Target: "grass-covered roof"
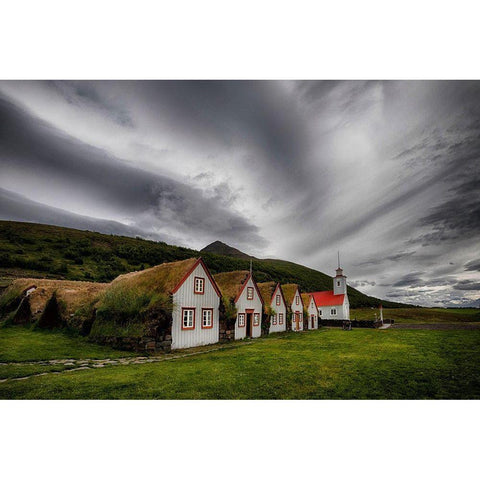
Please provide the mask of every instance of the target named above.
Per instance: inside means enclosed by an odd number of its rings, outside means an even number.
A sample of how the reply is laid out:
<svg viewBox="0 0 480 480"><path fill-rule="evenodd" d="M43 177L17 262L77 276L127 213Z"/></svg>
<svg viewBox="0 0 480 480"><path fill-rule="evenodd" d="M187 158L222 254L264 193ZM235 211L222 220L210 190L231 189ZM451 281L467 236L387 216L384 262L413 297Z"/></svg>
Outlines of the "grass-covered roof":
<svg viewBox="0 0 480 480"><path fill-rule="evenodd" d="M271 299L276 287L276 282L261 282L263 283L258 283L257 286L263 299L264 303L264 310L266 311L269 309L267 308L271 306Z"/></svg>
<svg viewBox="0 0 480 480"><path fill-rule="evenodd" d="M281 286L281 287L283 291L284 297L288 307L290 307L293 301L296 292L299 287L299 284L295 284L291 283L293 284L286 284Z"/></svg>
<svg viewBox="0 0 480 480"><path fill-rule="evenodd" d="M307 293L302 293L301 296L305 308L308 308L310 304L310 301L311 295Z"/></svg>
<svg viewBox="0 0 480 480"><path fill-rule="evenodd" d="M145 291L149 293L170 294L173 290L193 267L198 260L197 258L191 258L189 259L175 262L165 263L140 271L124 274L119 276L111 282L109 289L133 289L137 291Z"/></svg>
<svg viewBox="0 0 480 480"><path fill-rule="evenodd" d="M20 297L29 289L36 287L28 296L31 310L34 317L43 311L47 303L54 293L56 293L57 300L62 303L64 309L64 313L67 317L74 313L85 305L92 303L105 291L109 284L101 283L77 281L57 280L30 278L15 279L2 296L2 302L9 298Z"/></svg>
<svg viewBox="0 0 480 480"><path fill-rule="evenodd" d="M249 271L245 270L236 271L221 273L217 274L213 277L221 291L223 297L225 297L231 300L235 300L237 296L242 288L249 275Z"/></svg>

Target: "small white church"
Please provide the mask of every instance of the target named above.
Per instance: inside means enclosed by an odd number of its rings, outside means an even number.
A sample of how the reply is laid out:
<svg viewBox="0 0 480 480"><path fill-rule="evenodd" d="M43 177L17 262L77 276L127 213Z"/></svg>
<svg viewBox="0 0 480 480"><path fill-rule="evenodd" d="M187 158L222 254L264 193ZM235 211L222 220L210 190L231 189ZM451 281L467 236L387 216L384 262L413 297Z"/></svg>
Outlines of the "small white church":
<svg viewBox="0 0 480 480"><path fill-rule="evenodd" d="M343 270L340 266L340 260L336 271L336 275L333 279L333 290L329 291L311 292L310 295L314 298L318 311L318 319L331 320L350 320L349 301L348 299L346 277L343 273Z"/></svg>

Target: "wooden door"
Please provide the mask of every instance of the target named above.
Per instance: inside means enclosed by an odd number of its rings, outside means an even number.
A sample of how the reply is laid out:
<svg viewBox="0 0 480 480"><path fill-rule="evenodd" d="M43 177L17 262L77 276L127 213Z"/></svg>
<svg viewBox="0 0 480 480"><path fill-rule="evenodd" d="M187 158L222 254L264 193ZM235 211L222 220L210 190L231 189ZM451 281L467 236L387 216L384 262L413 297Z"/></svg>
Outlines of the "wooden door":
<svg viewBox="0 0 480 480"><path fill-rule="evenodd" d="M295 315L295 321L296 327L296 331L299 331L300 330L299 326L300 328L300 316L298 312L296 312Z"/></svg>

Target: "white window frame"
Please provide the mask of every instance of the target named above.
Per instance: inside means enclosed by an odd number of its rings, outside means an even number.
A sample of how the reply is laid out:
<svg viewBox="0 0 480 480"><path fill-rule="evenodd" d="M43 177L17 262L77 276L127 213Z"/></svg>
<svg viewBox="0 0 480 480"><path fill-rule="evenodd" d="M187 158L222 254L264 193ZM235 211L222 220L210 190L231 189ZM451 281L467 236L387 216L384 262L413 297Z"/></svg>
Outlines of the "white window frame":
<svg viewBox="0 0 480 480"><path fill-rule="evenodd" d="M299 305L300 301L299 303L299 297L297 294L295 301L296 301L296 305Z"/></svg>
<svg viewBox="0 0 480 480"><path fill-rule="evenodd" d="M280 295L278 293L276 296L276 304L278 307L281 303Z"/></svg>
<svg viewBox="0 0 480 480"><path fill-rule="evenodd" d="M260 324L260 314L258 313L254 313L253 316L253 326L259 326Z"/></svg>
<svg viewBox="0 0 480 480"><path fill-rule="evenodd" d="M321 316L322 314L322 310L320 309L318 309L318 315Z"/></svg>
<svg viewBox="0 0 480 480"><path fill-rule="evenodd" d="M332 308L331 310L331 314L332 316L336 316L337 314L337 310L336 308Z"/></svg>
<svg viewBox="0 0 480 480"><path fill-rule="evenodd" d="M238 316L238 327L245 327L246 323L245 317L245 313L239 313Z"/></svg>
<svg viewBox="0 0 480 480"><path fill-rule="evenodd" d="M202 310L202 328L204 328L208 329L213 327L213 309L207 308L203 309ZM207 324L206 325L205 320L206 320L205 315L207 312L209 315L209 323Z"/></svg>
<svg viewBox="0 0 480 480"><path fill-rule="evenodd" d="M254 288L252 287L247 287L247 300L253 300L254 298Z"/></svg>
<svg viewBox="0 0 480 480"><path fill-rule="evenodd" d="M204 294L205 288L205 278L201 277L195 277L194 280L194 293L197 294ZM202 288L198 288L199 285Z"/></svg>
<svg viewBox="0 0 480 480"><path fill-rule="evenodd" d="M193 330L195 327L195 309L193 308L184 308L182 311L182 329L185 330ZM186 324L185 320L187 320Z"/></svg>
<svg viewBox="0 0 480 480"><path fill-rule="evenodd" d="M277 325L277 315L275 314L276 315L272 315L272 325Z"/></svg>
<svg viewBox="0 0 480 480"><path fill-rule="evenodd" d="M278 316L279 314L278 321L279 325L283 325L283 313L279 313Z"/></svg>

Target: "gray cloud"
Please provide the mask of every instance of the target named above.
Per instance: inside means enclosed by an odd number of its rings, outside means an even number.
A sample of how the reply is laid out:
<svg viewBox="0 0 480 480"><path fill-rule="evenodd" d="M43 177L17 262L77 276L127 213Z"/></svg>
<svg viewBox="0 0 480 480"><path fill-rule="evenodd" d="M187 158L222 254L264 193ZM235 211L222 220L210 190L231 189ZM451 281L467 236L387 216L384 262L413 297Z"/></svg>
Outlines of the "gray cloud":
<svg viewBox="0 0 480 480"><path fill-rule="evenodd" d="M258 233L258 228L239 215L222 206L220 190L214 199L204 197L201 191L161 175L155 175L132 166L100 149L81 142L36 119L4 98L0 98L0 156L4 182L14 170L17 177L31 178L41 188L66 189L81 201L93 204L100 203L121 211L124 216L130 218L133 225L142 230L161 230L166 224L172 237L182 238L185 234L199 236L209 241L219 237L243 244L246 240L265 243Z"/></svg>
<svg viewBox="0 0 480 480"><path fill-rule="evenodd" d="M466 263L465 266L465 270L468 271L480 271L480 259L475 259L477 260L472 260Z"/></svg>
<svg viewBox="0 0 480 480"><path fill-rule="evenodd" d="M457 290L473 290L480 291L480 282L476 282L469 280L464 280L459 282L453 287L453 288Z"/></svg>

